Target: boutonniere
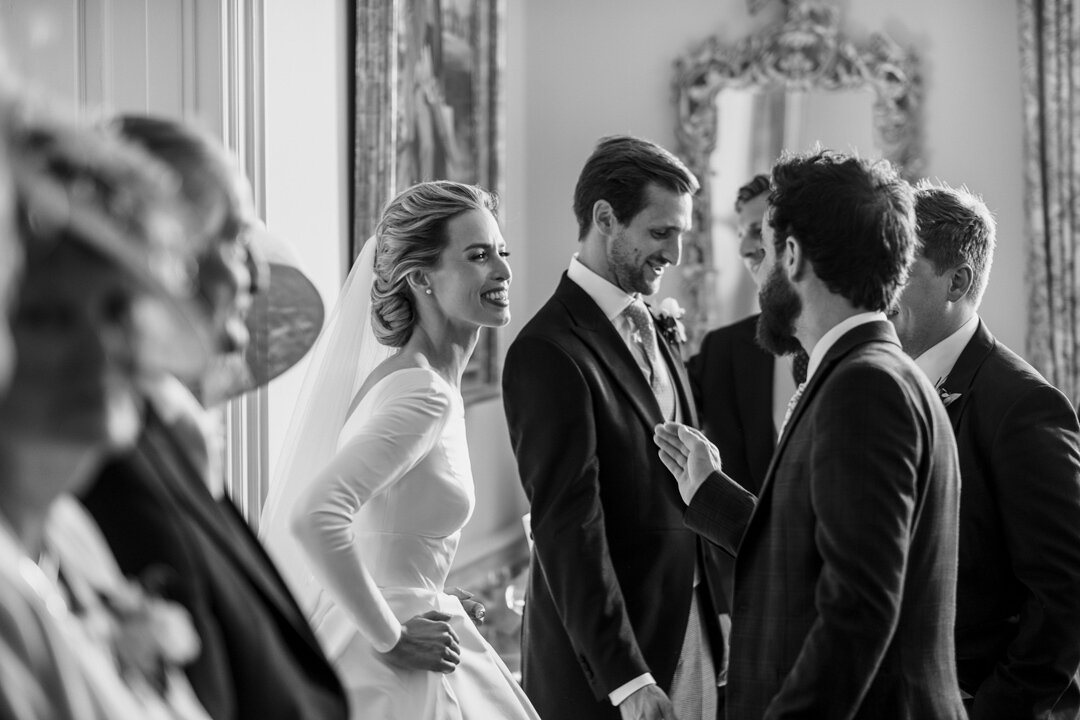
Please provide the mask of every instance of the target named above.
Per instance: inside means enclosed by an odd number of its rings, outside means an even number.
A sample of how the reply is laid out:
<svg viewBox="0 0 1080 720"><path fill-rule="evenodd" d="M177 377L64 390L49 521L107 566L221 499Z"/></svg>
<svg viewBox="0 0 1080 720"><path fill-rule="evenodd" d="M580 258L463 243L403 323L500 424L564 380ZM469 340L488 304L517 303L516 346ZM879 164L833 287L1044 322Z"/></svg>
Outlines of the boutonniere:
<svg viewBox="0 0 1080 720"><path fill-rule="evenodd" d="M687 338L684 324L679 320L685 314L686 310L680 306L676 299L672 297L666 297L657 306L656 324L659 331L671 345L676 346L686 342Z"/></svg>
<svg viewBox="0 0 1080 720"><path fill-rule="evenodd" d="M946 408L961 397L961 393L951 393L944 387L945 377L940 377L935 385L935 389Z"/></svg>

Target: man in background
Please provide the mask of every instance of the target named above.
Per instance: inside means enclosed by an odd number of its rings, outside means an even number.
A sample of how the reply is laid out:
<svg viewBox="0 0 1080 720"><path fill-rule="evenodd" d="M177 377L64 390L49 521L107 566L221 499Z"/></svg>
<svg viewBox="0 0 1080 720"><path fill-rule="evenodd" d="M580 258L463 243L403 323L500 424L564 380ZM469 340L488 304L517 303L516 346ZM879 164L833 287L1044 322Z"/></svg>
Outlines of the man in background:
<svg viewBox="0 0 1080 720"><path fill-rule="evenodd" d="M989 278L995 244L995 222L983 201L966 190L924 183L916 188L916 212L921 248L899 301L889 313L905 350L938 388L957 439L962 484L956 629L958 680L973 719L1080 718L1080 536L1080 436L1076 414L1068 399L1022 359L995 339L977 312Z"/></svg>

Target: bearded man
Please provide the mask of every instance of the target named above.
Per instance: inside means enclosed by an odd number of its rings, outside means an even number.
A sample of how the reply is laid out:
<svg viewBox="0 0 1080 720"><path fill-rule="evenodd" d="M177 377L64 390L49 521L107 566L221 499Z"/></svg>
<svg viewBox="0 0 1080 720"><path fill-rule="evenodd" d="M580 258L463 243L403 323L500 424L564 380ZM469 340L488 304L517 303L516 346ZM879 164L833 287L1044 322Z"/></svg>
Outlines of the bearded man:
<svg viewBox="0 0 1080 720"><path fill-rule="evenodd" d="M903 283L916 248L912 191L889 164L824 152L783 158L774 168L764 231L766 280L760 292L759 340L774 354L809 353L807 377L791 401L775 454L757 499L724 474L719 454L700 432L672 422L658 426L655 439L688 507L687 524L736 557L726 711L730 720L789 717L891 719L964 719L954 662L953 624L955 613L959 496L958 454L943 404L924 375L904 353L885 313Z"/></svg>

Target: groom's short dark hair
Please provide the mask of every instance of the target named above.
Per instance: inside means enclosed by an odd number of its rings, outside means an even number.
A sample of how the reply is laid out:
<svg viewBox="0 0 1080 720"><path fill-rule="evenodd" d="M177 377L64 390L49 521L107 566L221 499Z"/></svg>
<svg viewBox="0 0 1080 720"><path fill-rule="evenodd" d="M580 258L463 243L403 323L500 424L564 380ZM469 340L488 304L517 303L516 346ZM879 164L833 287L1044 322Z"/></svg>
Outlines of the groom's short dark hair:
<svg viewBox="0 0 1080 720"><path fill-rule="evenodd" d="M681 161L670 152L652 142L630 136L610 136L601 139L580 173L574 195L574 212L579 225L579 240L583 240L591 227L593 207L598 200L605 200L611 205L616 221L625 225L643 209L646 203L646 189L649 184L655 184L674 193L696 193L699 188L698 180Z"/></svg>

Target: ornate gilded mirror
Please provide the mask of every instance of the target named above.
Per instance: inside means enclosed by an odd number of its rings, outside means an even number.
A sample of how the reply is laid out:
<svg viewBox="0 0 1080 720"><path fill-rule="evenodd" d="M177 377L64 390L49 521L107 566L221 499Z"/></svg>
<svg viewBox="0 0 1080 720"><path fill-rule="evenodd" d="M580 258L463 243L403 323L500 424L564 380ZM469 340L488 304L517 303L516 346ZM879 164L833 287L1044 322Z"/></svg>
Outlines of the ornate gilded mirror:
<svg viewBox="0 0 1080 720"><path fill-rule="evenodd" d="M756 290L739 257L734 204L738 188L758 173L767 172L783 149L804 150L815 145L892 160L907 178L917 177L920 165L919 130L917 119L920 86L914 56L883 35L874 33L865 44L857 44L841 34L838 9L820 0L786 0L783 20L731 45L714 36L676 61L677 135L678 153L700 180L702 188L695 199L693 230L684 239L683 261L678 270L679 287L674 293L685 307L690 352L695 351L704 332L752 313L756 305ZM752 12L763 3L752 2Z"/></svg>

